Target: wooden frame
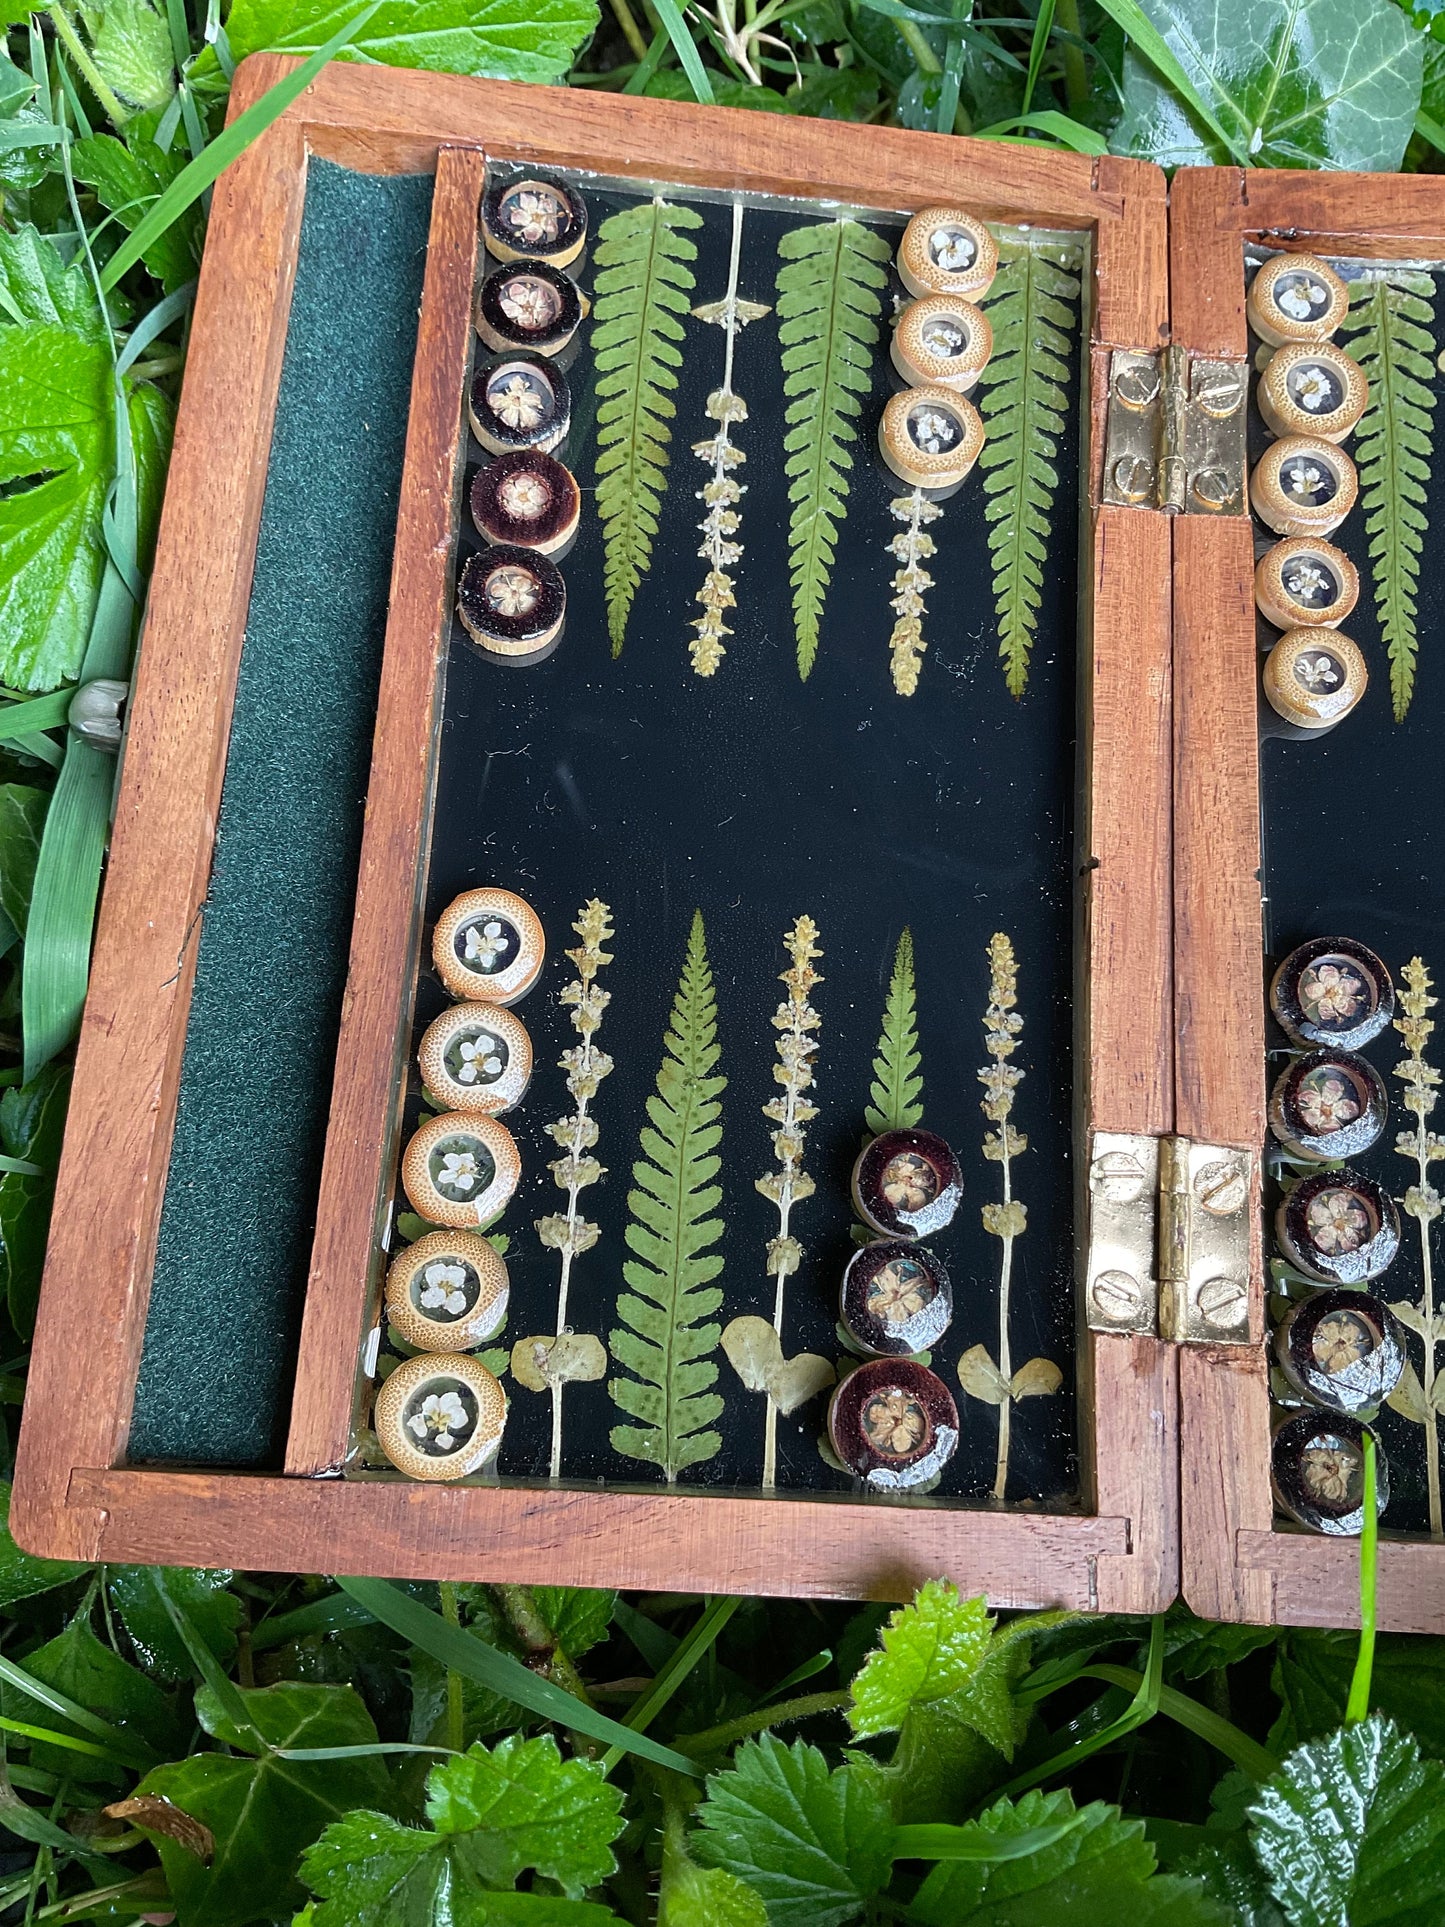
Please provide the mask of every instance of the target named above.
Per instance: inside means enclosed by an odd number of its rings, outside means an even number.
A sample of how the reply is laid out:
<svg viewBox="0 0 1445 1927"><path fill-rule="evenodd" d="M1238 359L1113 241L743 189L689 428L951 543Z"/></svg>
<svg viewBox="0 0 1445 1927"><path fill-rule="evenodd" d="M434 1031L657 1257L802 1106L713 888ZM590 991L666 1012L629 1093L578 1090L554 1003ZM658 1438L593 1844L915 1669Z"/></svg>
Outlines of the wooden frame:
<svg viewBox="0 0 1445 1927"><path fill-rule="evenodd" d="M1182 1134L1259 1149L1265 1137L1265 1039L1253 527L1246 515L1228 518L1179 517L1175 523L1177 1129ZM1358 1624L1358 1553L1355 1543L1275 1527L1269 1468L1271 1426L1267 1352L1259 1344L1183 1348L1180 1359L1182 1592L1195 1611L1209 1618L1337 1627ZM1304 175L1219 169L1183 170L1172 185L1171 240L1174 340L1195 355L1243 360L1248 355L1243 250L1248 241L1330 255L1429 258L1445 256L1445 185L1434 176ZM1399 1630L1445 1632L1445 1543L1386 1540L1379 1546L1378 1623ZM1263 1259L1256 1248L1251 1281L1251 1332L1264 1337Z"/></svg>
<svg viewBox="0 0 1445 1927"><path fill-rule="evenodd" d="M1080 680L1088 761L1082 799L1082 975L1091 987L1078 1061L1087 1128L1158 1133L1173 1128L1170 792L1170 530L1166 517L1094 506L1108 351L1159 346L1167 325L1166 197L1162 175L1142 163L625 99L335 64L217 184L151 595L42 1300L10 1522L22 1545L57 1557L371 1573L896 1598L940 1571L999 1605L1150 1611L1173 1597L1178 1569L1176 1350L1154 1338L1083 1334L1079 1359L1087 1512L1064 1514L870 1507L839 1498L415 1485L332 1477L349 1446L360 1347L373 1310L378 1215L391 1172L415 964L429 787L481 175L486 151L602 172L907 209L954 197L991 218L1091 230L1094 246L1094 452ZM124 1461L247 603L310 153L365 171L437 173L340 1060L330 1125L284 1476L132 1470ZM230 109L237 114L294 63L258 55L239 70ZM373 1173L377 1214L354 1210L356 1172ZM391 1038L393 1052L348 1050L350 1034ZM86 1332L85 1383L73 1372L73 1333Z"/></svg>

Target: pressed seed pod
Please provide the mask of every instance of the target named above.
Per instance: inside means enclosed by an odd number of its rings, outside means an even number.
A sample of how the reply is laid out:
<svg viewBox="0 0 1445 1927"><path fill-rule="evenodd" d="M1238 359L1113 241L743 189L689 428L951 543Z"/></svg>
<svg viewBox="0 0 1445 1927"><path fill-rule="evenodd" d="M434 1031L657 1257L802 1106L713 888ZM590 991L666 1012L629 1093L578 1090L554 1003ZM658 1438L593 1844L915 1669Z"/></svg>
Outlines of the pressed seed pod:
<svg viewBox="0 0 1445 1927"><path fill-rule="evenodd" d="M1275 1333L1275 1354L1285 1377L1298 1393L1332 1411L1359 1417L1370 1417L1397 1387L1408 1361L1404 1336L1399 1323L1378 1296L1356 1289L1339 1288L1316 1292L1293 1306Z"/></svg>
<svg viewBox="0 0 1445 1927"><path fill-rule="evenodd" d="M469 393L469 423L482 447L497 455L527 448L547 453L562 444L570 428L571 392L562 370L542 356L503 355L490 362L474 374Z"/></svg>
<svg viewBox="0 0 1445 1927"><path fill-rule="evenodd" d="M1353 562L1337 547L1317 537L1289 537L1275 544L1257 562L1255 574L1256 605L1268 621L1284 630L1313 627L1333 628L1346 619L1359 599L1359 576Z"/></svg>
<svg viewBox="0 0 1445 1927"><path fill-rule="evenodd" d="M1275 256L1256 271L1247 298L1247 318L1256 335L1270 346L1278 347L1290 344L1316 344L1330 339L1349 309L1348 286L1327 263L1315 255L1286 253Z"/></svg>
<svg viewBox="0 0 1445 1927"><path fill-rule="evenodd" d="M1329 342L1314 346L1298 344L1278 348L1257 383L1257 402L1267 424L1276 436L1310 435L1332 443L1342 441L1357 425L1368 400L1368 383L1358 363Z"/></svg>
<svg viewBox="0 0 1445 1927"><path fill-rule="evenodd" d="M910 1358L883 1358L866 1362L842 1379L829 1404L828 1425L830 1443L839 1460L875 1491L906 1491L933 1483L956 1451L959 1428L957 1409L947 1386L935 1373Z"/></svg>
<svg viewBox="0 0 1445 1927"><path fill-rule="evenodd" d="M1255 513L1270 529L1282 536L1326 535L1339 526L1354 506L1359 492L1356 466L1344 451L1316 436L1288 436L1272 444L1257 463L1250 480L1250 500Z"/></svg>
<svg viewBox="0 0 1445 1927"><path fill-rule="evenodd" d="M935 385L966 393L974 387L992 352L993 338L991 325L981 309L954 295L934 295L908 302L898 315L890 345L892 362L906 381L913 385Z"/></svg>
<svg viewBox="0 0 1445 1927"><path fill-rule="evenodd" d="M515 264L497 269L484 280L477 301L475 325L484 343L496 353L521 350L549 357L559 354L571 341L584 315L580 293L570 278L544 263L532 265Z"/></svg>
<svg viewBox="0 0 1445 1927"><path fill-rule="evenodd" d="M1342 1414L1304 1412L1286 1420L1275 1433L1272 1449L1273 1486L1277 1502L1287 1514L1309 1529L1335 1536L1355 1536L1362 1530L1364 1513L1364 1441L1367 1429L1355 1418ZM1376 1439L1377 1510L1383 1514L1389 1503L1389 1465Z"/></svg>
<svg viewBox="0 0 1445 1927"><path fill-rule="evenodd" d="M417 1054L425 1088L448 1108L498 1116L519 1104L532 1077L533 1053L527 1029L513 1013L494 1002L463 1002L444 1012L426 1028Z"/></svg>
<svg viewBox="0 0 1445 1927"><path fill-rule="evenodd" d="M408 1144L402 1167L403 1186L414 1210L427 1222L457 1228L490 1223L505 1207L515 1193L521 1174L520 1157L510 1131L497 1119L470 1112L451 1112L425 1119Z"/></svg>
<svg viewBox="0 0 1445 1927"><path fill-rule="evenodd" d="M505 1322L509 1293L509 1278L507 1264L491 1243L475 1232L448 1230L428 1234L396 1254L388 1270L384 1298L391 1325L404 1342L422 1351L452 1353L469 1351L493 1338Z"/></svg>
<svg viewBox="0 0 1445 1927"><path fill-rule="evenodd" d="M458 615L469 636L488 654L523 667L541 660L560 638L566 611L566 589L561 573L546 556L514 545L500 546L468 557L459 575L457 594Z"/></svg>
<svg viewBox="0 0 1445 1927"><path fill-rule="evenodd" d="M1311 1175L1290 1188L1276 1212L1276 1236L1285 1255L1301 1272L1323 1283L1359 1287L1384 1273L1399 1252L1400 1219L1394 1202L1374 1180L1345 1168Z"/></svg>
<svg viewBox="0 0 1445 1927"><path fill-rule="evenodd" d="M943 1138L919 1128L883 1132L866 1145L854 1165L851 1193L861 1218L883 1237L909 1239L929 1236L945 1228L953 1219L962 1195L962 1172L957 1158Z"/></svg>
<svg viewBox="0 0 1445 1927"><path fill-rule="evenodd" d="M938 207L917 212L907 224L897 254L898 273L913 296L950 295L972 301L980 299L991 285L998 267L998 249L988 228L973 215L953 207Z"/></svg>
<svg viewBox="0 0 1445 1927"><path fill-rule="evenodd" d="M1323 733L1344 719L1358 704L1367 687L1368 671L1364 656L1355 643L1337 629L1293 628L1280 638L1266 658L1262 678L1265 696L1277 715L1298 728Z"/></svg>
<svg viewBox="0 0 1445 1927"><path fill-rule="evenodd" d="M1385 1029L1395 1016L1395 989L1385 962L1365 945L1349 938L1317 938L1295 948L1277 967L1270 986L1270 1005L1278 1023L1295 1042L1311 1047L1334 1046L1357 1050Z"/></svg>
<svg viewBox="0 0 1445 1927"><path fill-rule="evenodd" d="M433 960L444 985L454 996L491 1004L512 1005L528 992L541 972L545 955L545 938L541 921L531 906L514 893L497 887L470 890L455 898L438 920L433 934Z"/></svg>
<svg viewBox="0 0 1445 1927"><path fill-rule="evenodd" d="M515 180L489 182L482 204L481 227L489 253L503 262L542 262L561 270L576 260L585 244L588 223L585 202L569 184L549 176L534 175Z"/></svg>
<svg viewBox="0 0 1445 1927"><path fill-rule="evenodd" d="M1388 1118L1388 1098L1384 1084L1369 1061L1348 1051L1330 1049L1311 1052L1295 1060L1276 1081L1269 1103L1269 1123L1277 1139L1293 1156L1309 1162L1331 1162L1361 1155L1377 1141Z"/></svg>
<svg viewBox="0 0 1445 1927"><path fill-rule="evenodd" d="M568 469L553 456L539 451L520 450L498 457L474 475L469 496L471 515L478 532L492 544L520 547L541 555L555 556L570 546L578 530L581 502L579 487Z"/></svg>
<svg viewBox="0 0 1445 1927"><path fill-rule="evenodd" d="M497 1378L474 1357L424 1353L397 1366L381 1386L376 1399L374 1421L378 1441L394 1465L414 1479L432 1481L459 1479L482 1470L495 1458L501 1444L507 1413L506 1396Z"/></svg>
<svg viewBox="0 0 1445 1927"><path fill-rule="evenodd" d="M879 428L879 446L887 466L904 481L926 489L944 489L960 483L976 463L986 437L982 420L971 402L951 390L934 385L907 389L892 396L884 409Z"/></svg>
<svg viewBox="0 0 1445 1927"><path fill-rule="evenodd" d="M909 1355L930 1349L948 1328L953 1314L952 1288L943 1262L924 1246L902 1240L881 1240L858 1249L847 1264L840 1291L840 1314L843 1325L861 1347L875 1354L889 1356Z"/></svg>

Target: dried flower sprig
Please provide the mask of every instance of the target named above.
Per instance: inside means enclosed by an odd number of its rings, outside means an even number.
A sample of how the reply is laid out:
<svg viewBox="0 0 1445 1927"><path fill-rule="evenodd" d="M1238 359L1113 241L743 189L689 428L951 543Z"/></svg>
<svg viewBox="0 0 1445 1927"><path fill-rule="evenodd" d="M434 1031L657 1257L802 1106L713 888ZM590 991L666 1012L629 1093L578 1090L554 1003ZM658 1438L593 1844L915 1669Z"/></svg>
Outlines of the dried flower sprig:
<svg viewBox="0 0 1445 1927"><path fill-rule="evenodd" d="M604 1168L592 1153L600 1132L589 1107L603 1081L613 1068L613 1059L594 1042L611 995L597 981L598 973L613 957L604 947L614 937L609 906L596 898L589 900L572 926L581 943L566 953L577 974L560 995L581 1042L564 1051L559 1059L575 1107L570 1115L545 1127L564 1154L549 1164L556 1185L567 1193L567 1210L534 1221L541 1244L562 1254L556 1321L557 1339L572 1338L567 1321L570 1275L574 1258L596 1245L601 1229L578 1212L579 1193L605 1176ZM550 1476L559 1477L561 1466L563 1384L573 1377L600 1377L606 1366L600 1343L555 1345L532 1337L518 1342L534 1377L550 1387L553 1402Z"/></svg>
<svg viewBox="0 0 1445 1927"><path fill-rule="evenodd" d="M1427 1461L1427 1488L1430 1532L1437 1536L1443 1531L1438 1432L1439 1410L1445 1395L1445 1375L1437 1375L1435 1349L1442 1334L1435 1306L1430 1225L1442 1215L1442 1196L1430 1179L1430 1165L1445 1158L1445 1140L1427 1127L1436 1103L1442 1075L1425 1061L1425 1049L1436 1026L1426 1013L1437 1004L1429 972L1418 955L1403 967L1399 1002L1404 1015L1395 1018L1393 1027L1403 1035L1409 1054L1393 1070L1406 1087L1402 1103L1415 1119L1414 1129L1397 1134L1396 1152L1415 1163L1418 1175L1401 1200L1405 1213L1417 1221L1421 1254L1422 1296L1420 1304L1396 1303L1390 1309L1422 1341L1422 1371L1418 1379L1410 1366L1389 1402L1406 1417L1424 1426Z"/></svg>
<svg viewBox="0 0 1445 1927"><path fill-rule="evenodd" d="M821 1018L810 1002L811 991L823 979L813 966L822 953L817 943L818 929L811 916L799 916L783 939L791 962L779 976L787 991L772 1020L779 1037L774 1079L782 1091L762 1106L764 1115L777 1125L771 1136L778 1167L756 1180L756 1189L777 1206L780 1230L767 1244L767 1271L775 1279L774 1338L767 1361L779 1383L769 1383L760 1368L744 1370L741 1327L762 1323L756 1320L736 1320L724 1335L724 1347L746 1384L767 1391L763 1483L766 1489L776 1484L776 1420L782 1394L784 1411L792 1409L787 1396L807 1383L814 1392L833 1375L825 1361L806 1355L788 1362L781 1350L786 1281L799 1268L804 1250L790 1228L793 1207L813 1194L815 1182L803 1167L807 1127L817 1115L817 1106L805 1095L812 1086ZM817 1367L828 1373L821 1379Z"/></svg>
<svg viewBox="0 0 1445 1927"><path fill-rule="evenodd" d="M703 608L703 615L691 622L697 633L690 645L691 666L699 676L713 676L727 650L722 639L732 633L723 613L737 604L732 571L744 552L736 536L742 522L738 506L747 487L735 475L747 457L730 439L732 427L749 419L746 403L732 387L735 341L740 328L770 312L766 305L740 299L737 292L744 211L742 202L734 202L728 287L722 300L699 305L691 311L697 318L722 326L726 341L722 383L707 399L706 414L719 425L716 434L694 443L693 454L713 470L709 482L697 493L706 511L698 526L704 538L698 553L709 563L708 573L695 599Z"/></svg>
<svg viewBox="0 0 1445 1927"><path fill-rule="evenodd" d="M889 551L902 565L891 580L895 593L890 605L898 618L889 639L892 683L898 694L911 695L917 690L922 658L927 646L922 633L922 620L925 613L924 593L935 581L922 564L936 553L936 544L924 526L942 517L941 506L927 499L919 487L890 501L890 513L906 526L888 544Z"/></svg>
<svg viewBox="0 0 1445 1927"><path fill-rule="evenodd" d="M1027 1138L1010 1121L1016 1094L1026 1072L1010 1061L1017 1049L1024 1021L1017 1009L1018 967L1012 943L1005 933L994 933L986 947L990 966L990 1000L983 1019L986 1054L991 1061L977 1073L986 1094L979 1104L987 1120L999 1128L984 1135L983 1156L1001 1167L1003 1201L983 1205L981 1215L984 1229L1001 1240L998 1365L983 1346L975 1346L959 1360L958 1372L964 1392L999 1407L999 1437L993 1498L1000 1503L1005 1499L1011 1438L1011 1406L1018 1398L1055 1394L1062 1382L1062 1373L1054 1362L1036 1356L1014 1372L1011 1362L1009 1307L1014 1242L1027 1228L1027 1207L1012 1191L1012 1162L1027 1151Z"/></svg>

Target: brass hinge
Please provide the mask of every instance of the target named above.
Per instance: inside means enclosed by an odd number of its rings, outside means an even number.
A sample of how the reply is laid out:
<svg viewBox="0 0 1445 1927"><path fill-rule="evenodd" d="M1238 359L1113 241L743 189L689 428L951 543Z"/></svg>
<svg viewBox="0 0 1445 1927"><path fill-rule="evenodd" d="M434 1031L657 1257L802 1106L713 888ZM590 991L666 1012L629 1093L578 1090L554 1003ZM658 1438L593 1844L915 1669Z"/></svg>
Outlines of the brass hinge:
<svg viewBox="0 0 1445 1927"><path fill-rule="evenodd" d="M1151 1334L1186 1343L1248 1342L1251 1153L1170 1136L1098 1132L1093 1137L1089 1174L1086 1316L1092 1330Z"/></svg>
<svg viewBox="0 0 1445 1927"><path fill-rule="evenodd" d="M1247 362L1191 357L1181 346L1173 345L1158 353L1114 349L1111 356L1103 478L1103 501L1110 505L1217 515L1242 514L1245 509Z"/></svg>

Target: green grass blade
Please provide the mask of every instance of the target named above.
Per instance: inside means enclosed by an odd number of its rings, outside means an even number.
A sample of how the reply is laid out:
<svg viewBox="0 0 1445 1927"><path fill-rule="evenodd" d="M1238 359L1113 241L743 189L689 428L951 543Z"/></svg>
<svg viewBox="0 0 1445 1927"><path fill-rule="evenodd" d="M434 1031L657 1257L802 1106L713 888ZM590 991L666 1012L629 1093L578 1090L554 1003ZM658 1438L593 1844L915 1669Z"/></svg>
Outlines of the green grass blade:
<svg viewBox="0 0 1445 1927"><path fill-rule="evenodd" d="M46 695L33 698L0 711L0 742L17 741L37 732L62 726L66 722L75 691L69 687Z"/></svg>
<svg viewBox="0 0 1445 1927"><path fill-rule="evenodd" d="M667 32L698 102L709 105L716 104L711 83L689 29L675 0L653 0L656 13Z"/></svg>
<svg viewBox="0 0 1445 1927"><path fill-rule="evenodd" d="M685 1637L646 1693L629 1714L625 1725L634 1732L641 1732L676 1693L701 1659L712 1647L742 1602L738 1597L724 1597L710 1601L697 1623ZM613 1745L603 1757L603 1772L610 1773L622 1756L623 1748Z"/></svg>
<svg viewBox="0 0 1445 1927"><path fill-rule="evenodd" d="M894 1859L993 1863L1028 1858L1047 1850L1084 1823L1089 1816L1083 1809L1063 1820L1011 1834L991 1833L982 1828L933 1823L898 1825L893 1836Z"/></svg>
<svg viewBox="0 0 1445 1927"><path fill-rule="evenodd" d="M1245 145L1237 136L1230 137L1188 77L1176 56L1136 0L1099 0L1100 6L1122 29L1138 53L1157 70L1190 109L1210 130L1225 147L1238 166L1247 167L1253 164Z"/></svg>
<svg viewBox="0 0 1445 1927"><path fill-rule="evenodd" d="M27 927L26 964L22 988L25 1082L31 1081L41 1068L70 1043L78 1026L87 988L91 940L117 760L72 733L46 818L38 859Z"/></svg>
<svg viewBox="0 0 1445 1927"><path fill-rule="evenodd" d="M13 1661L0 1656L0 1679L54 1713L65 1718L102 1743L106 1755L116 1757L143 1769L155 1763L154 1751L138 1738L112 1725L55 1688L36 1678ZM65 1736L46 1732L40 1737L58 1744L66 1743Z"/></svg>
<svg viewBox="0 0 1445 1927"><path fill-rule="evenodd" d="M195 157L160 195L145 216L100 272L103 288L112 290L127 270L134 265L164 232L215 182L221 173L303 93L320 71L374 16L382 0L372 0L289 76L274 85Z"/></svg>
<svg viewBox="0 0 1445 1927"><path fill-rule="evenodd" d="M678 1772L696 1775L699 1769L682 1754L620 1724L465 1629L449 1626L441 1617L386 1580L361 1577L338 1577L337 1584L379 1621L449 1669L474 1680L502 1697L523 1705L542 1718Z"/></svg>
<svg viewBox="0 0 1445 1927"><path fill-rule="evenodd" d="M1376 1444L1373 1434L1367 1428L1364 1433L1364 1474L1363 1521L1360 1539L1360 1599L1361 1627L1358 1651L1345 1713L1345 1724L1356 1724L1368 1718L1376 1635L1377 1606L1378 1516Z"/></svg>

